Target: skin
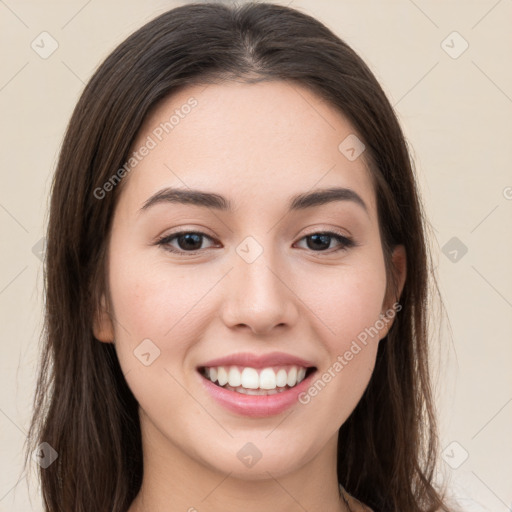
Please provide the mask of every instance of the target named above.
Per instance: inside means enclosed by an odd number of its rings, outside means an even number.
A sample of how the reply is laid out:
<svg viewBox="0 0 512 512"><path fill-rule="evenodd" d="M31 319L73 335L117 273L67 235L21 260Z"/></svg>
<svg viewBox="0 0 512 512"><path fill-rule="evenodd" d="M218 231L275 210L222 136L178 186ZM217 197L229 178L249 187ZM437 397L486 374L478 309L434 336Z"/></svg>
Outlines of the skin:
<svg viewBox="0 0 512 512"><path fill-rule="evenodd" d="M104 296L93 330L98 341L113 342L128 384L139 403L144 455L144 481L130 512L159 512L195 510L260 512L264 510L295 511L349 510L339 498L336 470L337 433L361 398L373 372L378 344L392 324L392 320L306 405L297 403L281 414L265 418L250 418L225 410L203 388L195 366L207 360L238 352L264 353L281 351L313 361L322 375L365 329L373 325L396 301L385 302L386 278L373 185L363 155L351 162L337 149L341 141L356 131L342 114L300 85L279 81L247 84L237 82L190 87L166 99L145 122L133 147L139 148L156 127L192 96L199 102L127 176L116 208L108 250L108 296ZM158 204L140 213L143 203L157 191L170 186L218 193L235 203L235 212L222 212L192 205ZM290 196L332 186L348 187L358 193L367 205L367 212L353 201L339 201L288 214L286 207ZM159 237L183 230L206 233L196 256L175 238L170 245L184 255L175 254L155 243ZM307 235L335 229L354 239L358 246L336 251L341 244L333 237L320 250L308 242ZM253 263L247 263L235 250L248 235L254 237L264 251ZM148 337L161 353L148 367L141 363L132 352ZM254 467L245 467L236 454L249 441L263 454ZM405 253L400 245L392 255L401 293L405 278ZM352 499L351 510L369 510Z"/></svg>

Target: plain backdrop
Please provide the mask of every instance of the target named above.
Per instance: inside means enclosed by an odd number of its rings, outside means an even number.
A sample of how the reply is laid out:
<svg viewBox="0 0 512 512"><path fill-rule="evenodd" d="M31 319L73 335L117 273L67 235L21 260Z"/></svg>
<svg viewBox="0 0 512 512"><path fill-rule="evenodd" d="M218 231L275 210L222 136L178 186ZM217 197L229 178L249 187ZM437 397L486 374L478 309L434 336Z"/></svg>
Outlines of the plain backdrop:
<svg viewBox="0 0 512 512"><path fill-rule="evenodd" d="M439 477L450 480L450 489L467 511L512 511L512 375L510 369L512 361L512 168L512 72L510 67L512 6L511 0L449 1L404 0L314 1L294 0L286 3L318 18L362 55L383 86L401 121L416 165L417 176L433 235L431 242L437 276L449 322L434 317L433 329L441 328L441 335L432 337L436 402L439 412L441 455ZM0 0L0 40L2 56L0 71L1 146L0 157L0 231L2 243L0 273L1 342L0 363L0 511L42 511L34 476L30 490L21 465L23 447L32 409L43 307L42 256L49 188L67 122L84 85L101 61L129 34L165 10L186 3L160 0L136 1L63 0L57 1Z"/></svg>

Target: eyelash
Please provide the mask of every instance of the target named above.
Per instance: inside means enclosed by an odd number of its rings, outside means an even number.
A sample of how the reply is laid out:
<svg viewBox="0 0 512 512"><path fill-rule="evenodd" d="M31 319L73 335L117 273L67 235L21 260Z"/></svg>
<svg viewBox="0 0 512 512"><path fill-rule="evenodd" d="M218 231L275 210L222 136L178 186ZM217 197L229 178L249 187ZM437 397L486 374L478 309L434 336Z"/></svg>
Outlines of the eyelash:
<svg viewBox="0 0 512 512"><path fill-rule="evenodd" d="M209 239L213 241L213 238L202 232L196 231L183 231L163 236L154 243L159 245L169 252L181 255L195 255L206 249L191 251L176 250L169 245L171 241L183 235L192 234L201 236ZM357 245L353 239L335 231L317 231L304 236L299 241L315 235L319 235L328 236L338 241L342 245L337 249L333 250L325 250L317 251L311 250L312 252L321 254L324 253L331 254L340 251L345 251Z"/></svg>

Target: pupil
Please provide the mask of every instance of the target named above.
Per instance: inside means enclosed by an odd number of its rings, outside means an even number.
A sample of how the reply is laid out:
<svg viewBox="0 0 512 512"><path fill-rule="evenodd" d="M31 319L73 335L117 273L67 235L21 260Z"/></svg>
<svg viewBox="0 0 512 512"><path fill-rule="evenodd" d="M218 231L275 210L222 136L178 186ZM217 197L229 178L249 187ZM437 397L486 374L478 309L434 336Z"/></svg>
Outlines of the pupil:
<svg viewBox="0 0 512 512"><path fill-rule="evenodd" d="M201 235L196 234L192 233L192 234L188 233L190 234L181 235L179 238L180 245L184 245L184 248L195 250L193 249L199 249L201 245ZM196 245L198 246L194 246L194 242ZM184 242L183 244L181 243Z"/></svg>
<svg viewBox="0 0 512 512"><path fill-rule="evenodd" d="M313 246L309 248L327 248L329 247L329 243L330 235L320 234L313 234L315 235L311 235L310 239L314 241ZM326 244L326 247L318 247L318 245L314 245L320 240L320 244Z"/></svg>

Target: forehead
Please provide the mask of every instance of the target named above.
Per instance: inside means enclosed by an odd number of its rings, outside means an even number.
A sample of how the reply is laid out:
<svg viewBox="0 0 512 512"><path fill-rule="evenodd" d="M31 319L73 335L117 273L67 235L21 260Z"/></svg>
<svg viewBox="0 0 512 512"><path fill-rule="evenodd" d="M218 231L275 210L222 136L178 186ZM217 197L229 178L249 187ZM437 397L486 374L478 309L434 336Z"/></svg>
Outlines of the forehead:
<svg viewBox="0 0 512 512"><path fill-rule="evenodd" d="M129 173L126 198L140 204L162 186L175 186L221 192L225 195L231 191L234 204L246 197L260 201L295 195L311 189L341 186L353 189L364 198L370 209L375 209L371 177L362 153L358 158L353 158L354 152L346 152L347 147L352 146L358 151L363 148L361 138L346 117L331 105L304 87L294 83L282 81L247 83L231 81L220 84L194 85L183 89L162 101L148 117L140 130L131 151L136 151L145 146L152 146Z"/></svg>

